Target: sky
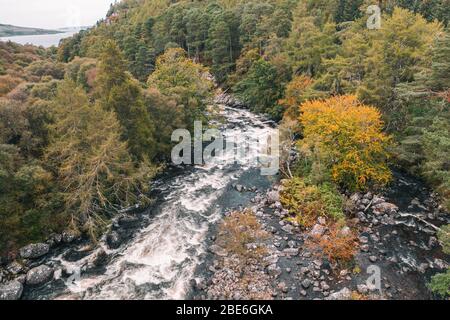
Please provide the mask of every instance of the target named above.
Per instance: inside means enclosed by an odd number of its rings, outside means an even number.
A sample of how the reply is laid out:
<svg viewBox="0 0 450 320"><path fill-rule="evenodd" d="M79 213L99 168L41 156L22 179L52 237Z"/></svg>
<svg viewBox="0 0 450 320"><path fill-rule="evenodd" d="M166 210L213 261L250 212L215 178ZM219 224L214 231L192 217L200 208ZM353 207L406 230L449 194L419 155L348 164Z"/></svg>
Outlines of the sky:
<svg viewBox="0 0 450 320"><path fill-rule="evenodd" d="M54 29L63 27L82 26L90 26L96 23L100 19L105 17L110 5L115 0L0 0L0 24L9 24L17 26L50 29Z"/></svg>

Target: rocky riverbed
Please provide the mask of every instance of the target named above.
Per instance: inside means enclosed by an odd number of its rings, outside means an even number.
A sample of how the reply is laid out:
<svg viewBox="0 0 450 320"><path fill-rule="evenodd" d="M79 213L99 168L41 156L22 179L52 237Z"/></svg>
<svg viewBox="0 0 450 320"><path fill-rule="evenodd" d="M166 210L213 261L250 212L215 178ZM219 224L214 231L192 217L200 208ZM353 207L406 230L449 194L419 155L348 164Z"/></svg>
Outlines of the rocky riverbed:
<svg viewBox="0 0 450 320"><path fill-rule="evenodd" d="M434 195L418 180L405 174L395 172L395 180L382 195L366 194L354 194L350 196L352 205L351 222L357 229L359 234L359 248L353 262L347 265L339 265L317 256L305 242L312 234L323 233L327 227L326 218L320 218L315 226L308 230L302 230L296 225L285 220L288 214L279 201L279 186L275 187L266 193L256 192L249 207L263 227L271 236L265 243L267 253L262 261L250 260L244 261L245 267L236 267L239 263L238 258L213 243L218 236L211 234L211 245L214 249L210 250L206 262L197 269L197 279L192 282L191 299L246 299L251 298L284 299L321 299L336 300L359 299L431 299L436 298L426 286L433 274L445 271L449 264L449 256L443 254L436 237L436 231L433 226L438 226L449 223L449 216L438 203ZM374 268L380 270L380 288L376 288L371 281L366 281L371 277ZM250 274L254 275L250 281L245 278Z"/></svg>

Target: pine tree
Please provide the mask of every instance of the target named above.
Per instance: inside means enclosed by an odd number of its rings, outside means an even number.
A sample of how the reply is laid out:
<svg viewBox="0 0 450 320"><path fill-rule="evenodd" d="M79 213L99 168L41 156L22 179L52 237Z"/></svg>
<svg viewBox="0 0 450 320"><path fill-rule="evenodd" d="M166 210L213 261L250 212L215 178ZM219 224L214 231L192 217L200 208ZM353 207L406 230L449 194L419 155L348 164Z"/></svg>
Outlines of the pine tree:
<svg viewBox="0 0 450 320"><path fill-rule="evenodd" d="M151 177L152 169L143 163L137 168L128 152L126 142L121 141L121 127L114 112L105 110L98 104L92 105L83 90L79 88L70 80L65 80L59 86L53 109L56 122L51 127L51 142L46 151L45 158L56 170L57 179L64 197L65 209L71 217L72 227L86 231L95 239L99 227L102 227L105 221L104 210L115 204L131 205L136 199L134 191L145 191L146 179Z"/></svg>
<svg viewBox="0 0 450 320"><path fill-rule="evenodd" d="M126 63L116 44L109 40L105 45L104 50L101 56L97 81L98 85L98 94L102 107L108 111L114 111L124 130L122 135L122 139L127 142L131 152L138 160L147 157L152 160L156 153L153 134L154 127L144 103L141 87L136 81L132 79L126 71Z"/></svg>

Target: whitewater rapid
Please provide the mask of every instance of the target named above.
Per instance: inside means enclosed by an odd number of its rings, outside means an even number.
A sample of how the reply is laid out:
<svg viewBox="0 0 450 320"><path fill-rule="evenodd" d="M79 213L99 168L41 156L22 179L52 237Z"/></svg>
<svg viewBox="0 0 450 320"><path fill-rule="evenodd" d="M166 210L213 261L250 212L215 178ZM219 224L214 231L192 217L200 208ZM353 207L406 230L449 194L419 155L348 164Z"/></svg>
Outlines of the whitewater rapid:
<svg viewBox="0 0 450 320"><path fill-rule="evenodd" d="M76 298L91 300L106 299L110 300L135 299L184 299L187 293L196 268L201 263L207 249L205 239L211 226L222 218L227 195L225 194L230 187L251 170L255 170L256 163L249 162L243 165L226 164L194 166L175 176L155 181L152 186L162 197L149 215L148 222L135 232L131 239L115 250L108 249L106 241L102 241L97 249L82 259L73 262L65 260L65 251L52 258L51 262L55 267L66 271L79 270L100 250L104 250L110 258L103 272L93 274L81 272L69 285L64 278L66 284L39 298L64 299L72 299ZM255 115L248 111L220 106L220 115L225 120L217 124L227 140L243 138L243 133L255 137L267 135L273 130L262 117ZM230 154L224 153L221 157L230 158Z"/></svg>

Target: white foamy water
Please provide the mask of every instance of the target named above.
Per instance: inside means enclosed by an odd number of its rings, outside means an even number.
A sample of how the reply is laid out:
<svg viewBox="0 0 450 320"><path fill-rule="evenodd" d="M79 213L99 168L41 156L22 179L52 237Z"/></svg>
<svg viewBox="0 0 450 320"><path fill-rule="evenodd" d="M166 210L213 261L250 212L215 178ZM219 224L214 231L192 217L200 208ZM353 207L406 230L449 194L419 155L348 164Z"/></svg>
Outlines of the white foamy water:
<svg viewBox="0 0 450 320"><path fill-rule="evenodd" d="M231 165L200 165L191 171L164 182L160 186L164 192L164 199L158 208L158 214L152 218L148 226L137 232L133 238L117 250L107 250L103 243L105 250L114 257L103 274L92 276L81 274L81 279L56 298L64 298L74 294L80 294L83 299L184 299L196 268L201 262L202 253L206 253L205 238L210 226L221 219L223 213L217 204L217 199L224 194L227 186L250 169L253 165L231 167ZM258 117L247 111L225 108L223 112L227 120L225 127L230 126L235 129L226 132L227 139L242 137L242 129L246 130L253 136L262 136L273 130ZM55 264L71 269L82 266L90 257L71 263L63 260L62 255L55 259ZM230 159L230 154L223 154L224 159Z"/></svg>

